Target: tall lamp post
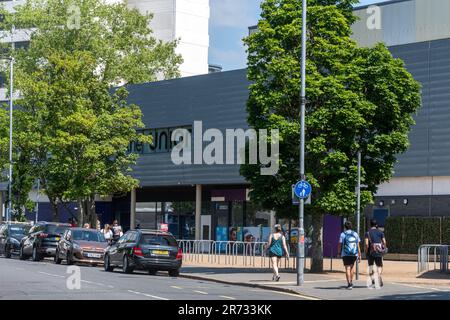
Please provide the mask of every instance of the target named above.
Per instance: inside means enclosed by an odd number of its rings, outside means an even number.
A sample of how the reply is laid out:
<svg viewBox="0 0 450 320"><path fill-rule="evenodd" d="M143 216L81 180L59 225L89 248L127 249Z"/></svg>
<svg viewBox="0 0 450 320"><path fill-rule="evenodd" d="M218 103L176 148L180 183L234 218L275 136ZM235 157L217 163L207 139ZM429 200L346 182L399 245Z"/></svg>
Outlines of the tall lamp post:
<svg viewBox="0 0 450 320"><path fill-rule="evenodd" d="M357 185L356 190L357 200L356 217L357 223L357 233L359 237L360 231L360 208L361 188L361 153L362 152L358 151L357 158ZM356 280L359 280L359 261L357 258L356 265Z"/></svg>
<svg viewBox="0 0 450 320"><path fill-rule="evenodd" d="M300 179L305 180L305 165L304 161L305 153L305 116L306 94L306 29L307 7L307 0L302 0L302 30L301 53L301 73L300 112ZM297 285L300 286L304 284L305 247L304 240L305 236L304 223L304 199L300 199L299 208L299 230L297 256Z"/></svg>

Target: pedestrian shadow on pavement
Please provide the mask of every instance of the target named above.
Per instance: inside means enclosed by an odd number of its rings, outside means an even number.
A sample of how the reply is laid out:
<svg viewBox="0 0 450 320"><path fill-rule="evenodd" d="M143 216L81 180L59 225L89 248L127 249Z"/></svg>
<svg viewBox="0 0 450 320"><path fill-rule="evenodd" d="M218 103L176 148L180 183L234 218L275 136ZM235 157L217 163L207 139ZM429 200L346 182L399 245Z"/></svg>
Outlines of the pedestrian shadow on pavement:
<svg viewBox="0 0 450 320"><path fill-rule="evenodd" d="M421 274L416 278L425 279L435 279L450 280L450 273L441 272L438 270L432 270L434 271L429 271Z"/></svg>
<svg viewBox="0 0 450 320"><path fill-rule="evenodd" d="M216 274L225 274L248 273L272 273L272 270L267 268L262 269L256 268L234 268L226 267L222 268L208 267L182 267L181 271L186 274L193 273Z"/></svg>
<svg viewBox="0 0 450 320"><path fill-rule="evenodd" d="M343 286L326 287L316 287L313 289L328 290L347 290L347 286L345 285L341 285ZM367 289L367 286L355 286L354 285L353 290L362 289Z"/></svg>
<svg viewBox="0 0 450 320"><path fill-rule="evenodd" d="M382 300L450 300L450 291L446 291L448 292L426 292L422 293L406 294L394 294L371 298L371 299Z"/></svg>

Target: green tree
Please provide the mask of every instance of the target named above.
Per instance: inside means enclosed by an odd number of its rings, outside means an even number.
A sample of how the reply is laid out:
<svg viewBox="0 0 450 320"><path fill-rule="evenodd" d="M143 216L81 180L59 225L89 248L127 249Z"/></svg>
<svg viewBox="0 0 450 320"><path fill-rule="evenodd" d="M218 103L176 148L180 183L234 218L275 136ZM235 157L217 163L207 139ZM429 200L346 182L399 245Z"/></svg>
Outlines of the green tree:
<svg viewBox="0 0 450 320"><path fill-rule="evenodd" d="M4 30L10 30L14 25L16 29L29 29L30 41L29 48L12 51L16 60L15 83L22 97L17 103L29 118L28 128L34 133L29 135L29 152L35 176L40 178L43 190L49 198L54 211L54 220L59 220L58 203L78 200L81 213L79 223L88 222L95 226L95 196L129 191L139 184L130 174L130 169L137 157L127 151L130 141L150 142L148 136L141 135L135 130L143 127L141 111L138 106L127 103L127 84L155 81L159 78L173 78L179 76L178 67L183 60L174 52L177 42L164 43L155 39L149 26L152 15L143 15L135 9L129 9L125 3L109 4L102 0L28 0L11 14L2 8L3 19L0 26Z"/></svg>
<svg viewBox="0 0 450 320"><path fill-rule="evenodd" d="M371 202L379 184L390 179L398 154L407 150L410 126L414 124L412 116L421 107L420 86L407 71L402 60L394 59L383 43L371 48L359 48L351 38L351 25L356 19L353 15L351 5L357 1L350 0L334 1L309 0L307 28L307 69L306 144L306 176L313 186L312 203L306 206L306 214L312 215L312 271L321 272L323 267L322 230L324 214L352 216L356 209L355 189L357 174L357 152L362 151L362 182L369 187L362 192L361 208ZM245 39L248 49L248 77L252 82L247 106L249 126L256 128L275 128L280 130L280 168L278 173L272 176L260 176L260 165L242 165L241 172L251 184L251 199L266 208L275 210L279 217L297 218L298 207L291 205L291 187L299 178L299 111L301 20L301 0L266 0L261 3L262 12L257 32Z"/></svg>

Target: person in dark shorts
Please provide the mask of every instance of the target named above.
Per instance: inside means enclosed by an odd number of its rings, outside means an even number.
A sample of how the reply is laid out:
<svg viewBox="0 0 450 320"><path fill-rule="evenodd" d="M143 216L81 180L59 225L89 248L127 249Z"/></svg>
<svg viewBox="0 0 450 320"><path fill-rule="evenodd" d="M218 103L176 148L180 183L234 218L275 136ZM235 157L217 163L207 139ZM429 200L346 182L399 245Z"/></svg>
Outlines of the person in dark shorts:
<svg viewBox="0 0 450 320"><path fill-rule="evenodd" d="M273 274L272 281L280 281L279 270L279 266L281 258L286 254L286 257L289 258L289 252L286 244L286 240L284 234L283 236L281 225L277 224L274 227L274 231L269 237L269 241L266 248L268 252L268 255L271 260L272 264Z"/></svg>
<svg viewBox="0 0 450 320"><path fill-rule="evenodd" d="M338 256L340 255L342 258L344 266L346 271L347 287L349 290L353 289L353 280L355 272L355 264L357 260L360 261L361 255L360 245L360 240L359 236L356 232L352 230L352 224L350 221L346 221L344 225L345 231L341 233L339 241L338 250Z"/></svg>
<svg viewBox="0 0 450 320"><path fill-rule="evenodd" d="M375 286L375 279L374 264L377 268L378 277L380 286L383 287L383 282L381 276L383 269L383 255L386 251L386 241L384 233L378 229L378 222L373 218L370 222L370 228L365 235L365 253L368 260L369 272L372 282L372 286Z"/></svg>

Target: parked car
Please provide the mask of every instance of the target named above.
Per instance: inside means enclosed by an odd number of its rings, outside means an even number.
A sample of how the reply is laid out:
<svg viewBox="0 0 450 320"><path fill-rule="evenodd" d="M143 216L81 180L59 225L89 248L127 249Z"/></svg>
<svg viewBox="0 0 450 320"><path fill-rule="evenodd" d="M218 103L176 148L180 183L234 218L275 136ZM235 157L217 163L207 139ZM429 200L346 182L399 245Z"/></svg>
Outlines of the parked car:
<svg viewBox="0 0 450 320"><path fill-rule="evenodd" d="M178 276L182 263L182 252L178 245L176 240L172 234L168 232L140 229L138 230L131 230L124 234L118 241L107 248L104 259L104 265L105 271L113 271L115 267L122 267L123 273L132 273L135 269L146 270L151 274L156 274L157 271L168 271L170 276Z"/></svg>
<svg viewBox="0 0 450 320"><path fill-rule="evenodd" d="M23 238L27 235L31 225L24 223L11 223L8 228L8 224L2 224L0 227L0 253L5 255L6 258L11 258L12 254L18 254L20 249L20 243Z"/></svg>
<svg viewBox="0 0 450 320"><path fill-rule="evenodd" d="M21 240L19 256L22 261L31 257L33 261L39 261L46 257L54 257L55 255L57 245L65 231L71 227L71 225L66 223L38 222L30 229L27 236Z"/></svg>
<svg viewBox="0 0 450 320"><path fill-rule="evenodd" d="M54 261L56 264L60 264L62 260L66 260L66 264L70 265L77 262L90 264L95 266L99 264L103 264L105 251L108 245L108 243L103 234L99 230L80 228L73 228L66 230L61 239L57 245Z"/></svg>

